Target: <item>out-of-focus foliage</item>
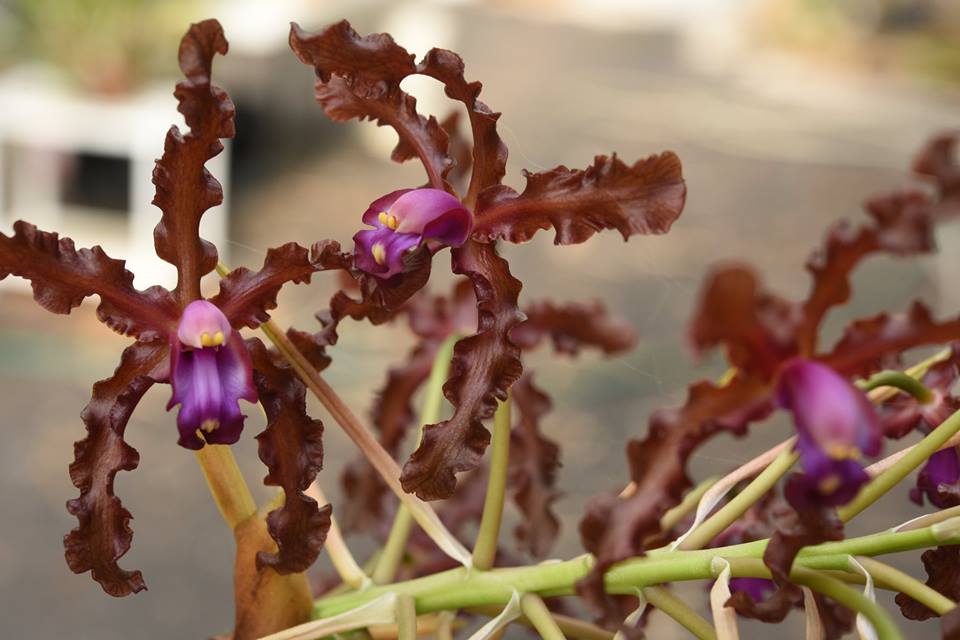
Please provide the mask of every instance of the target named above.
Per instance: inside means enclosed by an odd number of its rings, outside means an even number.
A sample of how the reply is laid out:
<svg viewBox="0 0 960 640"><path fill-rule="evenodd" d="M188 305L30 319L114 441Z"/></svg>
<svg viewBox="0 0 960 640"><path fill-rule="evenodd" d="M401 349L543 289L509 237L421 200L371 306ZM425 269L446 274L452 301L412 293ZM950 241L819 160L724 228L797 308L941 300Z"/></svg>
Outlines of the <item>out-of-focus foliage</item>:
<svg viewBox="0 0 960 640"><path fill-rule="evenodd" d="M191 2L187 0L0 0L0 65L6 66L26 60L40 60L64 71L71 82L88 91L110 94L126 92L159 73L172 74L176 72L176 58L171 55L181 34L185 15L191 15L204 8L205 2Z"/></svg>
<svg viewBox="0 0 960 640"><path fill-rule="evenodd" d="M779 0L758 3L758 36L769 44L803 49L807 54L824 56L828 62L876 69L901 71L928 77L937 82L954 83L960 81L960 4L953 0L845 0L841 3L830 0Z"/></svg>

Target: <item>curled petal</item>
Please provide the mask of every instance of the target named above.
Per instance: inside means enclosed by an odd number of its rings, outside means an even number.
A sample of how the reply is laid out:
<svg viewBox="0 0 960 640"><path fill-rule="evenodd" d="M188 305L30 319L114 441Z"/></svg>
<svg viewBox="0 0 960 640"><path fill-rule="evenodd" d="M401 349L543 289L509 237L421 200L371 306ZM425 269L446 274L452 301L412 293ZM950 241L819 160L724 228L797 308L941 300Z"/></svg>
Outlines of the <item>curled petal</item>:
<svg viewBox="0 0 960 640"><path fill-rule="evenodd" d="M210 301L223 310L233 326L255 328L269 319L269 311L276 308L278 293L287 282L296 284L309 282L312 274L317 271L344 268L348 261L340 252L338 242L315 243L311 251L293 242L268 250L261 270L255 271L241 267L234 270L220 281L220 292Z"/></svg>
<svg viewBox="0 0 960 640"><path fill-rule="evenodd" d="M11 274L30 280L35 300L51 313L68 314L87 297L95 294L99 296L98 318L116 332L147 342L165 335L176 326L179 307L168 291L157 286L141 292L133 286L134 275L126 269L124 260L110 258L99 246L77 249L71 238L61 238L55 233L43 231L22 220L13 224L13 236L0 235L0 281Z"/></svg>
<svg viewBox="0 0 960 640"><path fill-rule="evenodd" d="M610 315L601 302L555 304L547 299L528 304L522 309L527 319L512 330L511 337L518 346L525 351L532 349L549 337L556 352L575 356L582 347L593 347L608 355L626 352L636 345L637 334L634 328L622 319Z"/></svg>
<svg viewBox="0 0 960 640"><path fill-rule="evenodd" d="M955 601L960 597L960 546L952 545L939 547L925 551L921 557L922 563L927 575L926 585L943 595ZM922 621L937 616L935 612L906 594L901 593L896 596L896 602L906 619Z"/></svg>
<svg viewBox="0 0 960 640"><path fill-rule="evenodd" d="M457 409L449 421L425 427L421 444L405 465L401 479L404 489L424 499L449 498L456 485L456 473L472 470L478 466L491 437L480 421L493 416L498 400L504 400L508 389L522 373L519 348L510 340L510 332L523 319L517 307L521 284L510 272L508 262L499 256L492 245L470 242L453 250L454 272L468 276L473 284L477 300L479 321L477 333L456 343L449 379L444 386L444 393Z"/></svg>
<svg viewBox="0 0 960 640"><path fill-rule="evenodd" d="M206 444L233 444L239 440L245 417L240 410L239 401L256 402L258 396L254 385L250 357L239 334L233 331L229 340L224 346L189 350L184 350L178 345L171 345L171 374L172 396L167 406L168 410L179 404L177 423L180 436L177 443L186 448L197 450Z"/></svg>
<svg viewBox="0 0 960 640"><path fill-rule="evenodd" d="M553 546L560 531L560 522L553 510L553 504L562 494L555 486L557 472L560 466L560 446L555 442L545 437L540 429L540 420L551 410L551 401L545 392L534 385L531 374L524 374L513 388L511 397L517 410L518 420L511 432L511 440L509 464L509 483L513 493L513 499L524 517L514 531L522 547L538 558L546 557Z"/></svg>
<svg viewBox="0 0 960 640"><path fill-rule="evenodd" d="M934 247L930 199L921 192L905 189L876 197L866 201L865 206L873 221L856 227L845 220L832 226L828 232L823 246L811 255L805 266L814 279L811 290L803 304L802 320L797 332L797 337L805 353L813 353L817 344L817 334L824 317L830 309L847 301L852 293L850 277L854 269L868 256L879 253L887 253L899 256L930 252Z"/></svg>
<svg viewBox="0 0 960 640"><path fill-rule="evenodd" d="M552 226L556 231L555 244L577 244L583 242L601 229L617 229L625 240L634 234L665 234L683 210L686 194L680 159L671 151L626 165L616 156L597 156L593 164L585 170L571 170L563 165L544 173L525 173L528 185L520 195L505 185L483 191L478 207L474 238L483 241L502 239L512 242L526 242L538 231Z"/></svg>
<svg viewBox="0 0 960 640"><path fill-rule="evenodd" d="M123 440L126 425L138 402L154 382L165 380L168 374L167 350L165 342L148 343L136 343L126 349L114 375L94 384L92 397L81 416L87 428L87 436L74 445L75 461L69 466L72 483L80 490L80 496L67 502L67 510L79 519L78 526L64 538L65 554L68 565L76 573L91 571L92 576L108 594L119 598L146 589L141 571L128 571L118 567L117 560L129 550L133 535L129 525L131 515L114 493L114 479L119 470L131 471L138 466L139 453Z"/></svg>
<svg viewBox="0 0 960 640"><path fill-rule="evenodd" d="M730 364L745 373L770 379L783 361L797 352L795 332L800 317L796 305L764 290L756 273L747 265L731 264L714 268L703 286L699 302L690 321L689 339L698 356L719 345L725 347Z"/></svg>
<svg viewBox="0 0 960 640"><path fill-rule="evenodd" d="M866 376L882 368L890 354L899 354L904 351L918 346L943 344L960 339L960 317L952 317L940 322L934 319L928 307L919 302L914 302L906 313L900 314L881 313L873 317L857 320L848 325L842 337L823 361L836 370L848 375Z"/></svg>
<svg viewBox="0 0 960 640"><path fill-rule="evenodd" d="M766 384L738 377L721 387L706 381L690 386L686 403L680 408L657 411L651 418L648 433L643 440L631 440L627 446L627 456L636 490L628 498L604 493L592 498L579 528L584 547L597 556L597 564L593 571L577 585L577 590L591 605L606 612L608 617L615 611L603 588L603 574L613 564L645 550L645 541L660 531L660 519L667 510L681 501L684 490L693 485L686 471L688 457L713 435L725 431L740 435L744 434L748 423L768 413L764 410L744 411L743 407L765 406Z"/></svg>
<svg viewBox="0 0 960 640"><path fill-rule="evenodd" d="M163 156L156 162L153 177L156 193L153 203L164 212L154 232L157 255L177 268L178 274L177 292L183 305L200 297L199 286L200 278L215 268L217 260L216 247L199 237L200 219L208 209L223 202L222 186L205 168L205 163L223 150L221 139L234 137L234 105L226 92L210 83L214 54L226 54L228 47L222 28L217 20L206 20L193 25L181 41L179 62L186 79L178 84L175 93L190 130L185 136L176 126L171 127L166 137Z"/></svg>
<svg viewBox="0 0 960 640"><path fill-rule="evenodd" d="M776 399L779 406L792 412L801 442L808 442L826 455L839 459L860 455L875 456L879 454L882 443L882 428L874 407L863 393L829 367L817 362L796 358L785 363L780 369L776 392ZM801 456L806 452L800 449Z"/></svg>
<svg viewBox="0 0 960 640"><path fill-rule="evenodd" d="M328 117L335 121L354 119L375 121L378 126L391 126L397 133L399 141L391 156L394 161L401 162L414 157L420 158L433 186L443 187L445 175L454 164L448 155L448 135L433 116L425 117L418 113L416 99L400 89L400 82L407 76L416 72L412 55L396 44L389 35L381 34L360 37L345 20L314 33L308 33L295 24L290 28L289 45L301 62L314 67L318 79L315 89L316 99Z"/></svg>
<svg viewBox="0 0 960 640"><path fill-rule="evenodd" d="M289 366L275 360L260 341L253 339L247 344L256 364L256 384L267 419L267 427L257 438L259 456L270 471L264 480L265 485L282 487L286 496L283 506L270 512L267 518L268 531L278 546L278 553L258 552L257 568L268 566L282 574L302 572L312 565L323 547L331 522L331 505L320 506L304 492L314 480L323 463L322 423L309 417L306 412L304 386Z"/></svg>

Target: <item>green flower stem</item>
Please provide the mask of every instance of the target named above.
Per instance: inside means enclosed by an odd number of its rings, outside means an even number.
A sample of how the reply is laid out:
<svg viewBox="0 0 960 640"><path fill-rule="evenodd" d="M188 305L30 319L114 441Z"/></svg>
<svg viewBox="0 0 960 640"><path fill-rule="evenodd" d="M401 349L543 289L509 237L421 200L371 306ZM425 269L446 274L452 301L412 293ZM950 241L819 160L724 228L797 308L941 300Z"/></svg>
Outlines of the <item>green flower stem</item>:
<svg viewBox="0 0 960 640"><path fill-rule="evenodd" d="M814 570L795 565L791 571L791 581L810 588L828 597L849 609L861 613L869 620L876 630L879 640L902 640L903 636L891 617L882 607L865 596L858 591L847 586L838 579ZM737 558L729 560L732 573L738 576L770 578L769 571L760 559Z"/></svg>
<svg viewBox="0 0 960 640"><path fill-rule="evenodd" d="M649 604L660 610L689 631L700 640L716 640L717 636L713 626L705 619L669 590L659 586L653 586L642 589L643 595Z"/></svg>
<svg viewBox="0 0 960 640"><path fill-rule="evenodd" d="M718 535L739 518L754 504L773 487L780 478L791 468L798 458L798 454L790 448L783 450L766 468L737 495L695 529L677 548L684 550L692 550L704 548Z"/></svg>
<svg viewBox="0 0 960 640"><path fill-rule="evenodd" d="M348 547L335 517L331 516L331 520L324 547L343 583L354 589L359 589L364 587L370 582L370 578L358 564ZM314 482L306 492L308 496L314 498L320 506L330 503L317 482Z"/></svg>
<svg viewBox="0 0 960 640"><path fill-rule="evenodd" d="M375 584L386 584L392 582L400 565L414 522L411 512L402 502L397 511L385 545L372 575L372 579ZM457 336L451 336L444 341L439 348L433 362L430 375L428 379L424 396L417 439L418 445L422 434L423 426L438 422L444 398L442 389L447 378Z"/></svg>
<svg viewBox="0 0 960 640"><path fill-rule="evenodd" d="M575 584L589 573L595 564L594 558L588 554L570 560L526 567L499 569L481 572L460 568L386 586L375 586L362 591L316 600L314 617L324 618L353 609L389 591L416 597L418 613L492 605L502 606L508 602L514 590L545 596L575 594ZM762 540L733 546L693 551L679 551L630 559L611 568L604 577L605 590L614 594L633 594L637 588L677 581L712 578L711 563L715 557L761 559L769 541ZM814 569L849 571L848 556L873 556L941 545L960 544L960 518L921 529L899 532L887 532L804 548L798 555L795 565Z"/></svg>
<svg viewBox="0 0 960 640"><path fill-rule="evenodd" d="M414 495L406 493L400 484L401 471L396 462L382 446L374 435L356 416L309 362L272 321L261 324L260 328L294 369L306 386L321 402L331 415L358 447L388 486L407 508L414 519L431 539L449 556L465 566L471 566L471 555L456 538L445 527L431 506Z"/></svg>
<svg viewBox="0 0 960 640"><path fill-rule="evenodd" d="M680 504L677 505L666 512L662 517L660 521L660 527L661 531L670 531L675 526L687 515L695 510L705 493L720 480L720 476L713 476L704 480L686 494Z"/></svg>
<svg viewBox="0 0 960 640"><path fill-rule="evenodd" d="M488 570L492 568L496 553L505 497L508 470L511 427L511 399L508 394L507 400L499 403L493 420L492 451L488 481L480 523L473 553L473 567L480 570Z"/></svg>
<svg viewBox="0 0 960 640"><path fill-rule="evenodd" d="M520 600L521 609L523 613L530 622L541 637L545 640L566 640L565 636L557 624L548 608L540 597L532 593L525 593Z"/></svg>
<svg viewBox="0 0 960 640"><path fill-rule="evenodd" d="M960 506L955 506L918 517L891 529L891 531L904 531L922 528L959 516L960 516Z"/></svg>
<svg viewBox="0 0 960 640"><path fill-rule="evenodd" d="M847 522L864 510L889 491L915 469L922 464L946 442L960 430L960 410L948 418L896 462L866 485L852 501L838 510L838 514L843 522Z"/></svg>
<svg viewBox="0 0 960 640"><path fill-rule="evenodd" d="M954 608L958 604L927 585L897 569L869 557L861 556L856 559L871 575L877 583L888 589L902 592L924 605L939 615L943 615Z"/></svg>
<svg viewBox="0 0 960 640"><path fill-rule="evenodd" d="M613 640L615 634L596 625L577 618L555 613L553 617L557 624L566 636L579 640ZM495 604L470 608L468 612L491 617L498 615L503 608ZM514 622L528 626L533 626L526 617L522 616Z"/></svg>
<svg viewBox="0 0 960 640"><path fill-rule="evenodd" d="M400 595L397 599L396 607L397 613L397 636L398 640L416 640L417 634L417 621L415 601L412 596L406 595Z"/></svg>
<svg viewBox="0 0 960 640"><path fill-rule="evenodd" d="M898 389L909 394L922 404L928 404L934 400L935 394L917 378L905 372L894 370L887 370L877 373L866 380L857 382L857 386L865 392L882 387L890 387Z"/></svg>
<svg viewBox="0 0 960 640"><path fill-rule="evenodd" d="M249 488L238 466L231 448L225 445L207 445L196 452L196 458L207 482L209 489L222 516L232 531L241 522L256 514L257 510L256 504Z"/></svg>

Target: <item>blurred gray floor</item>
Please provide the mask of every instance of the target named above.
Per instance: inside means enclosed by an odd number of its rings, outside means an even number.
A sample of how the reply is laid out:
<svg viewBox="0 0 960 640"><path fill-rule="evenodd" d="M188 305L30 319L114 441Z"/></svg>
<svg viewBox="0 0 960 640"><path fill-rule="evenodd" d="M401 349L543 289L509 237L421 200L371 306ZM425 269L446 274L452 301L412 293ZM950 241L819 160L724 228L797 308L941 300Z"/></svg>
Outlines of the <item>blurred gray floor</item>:
<svg viewBox="0 0 960 640"><path fill-rule="evenodd" d="M680 400L686 382L721 371L719 359L695 366L682 340L686 319L707 266L719 260L746 259L762 269L769 284L786 295L802 295L808 282L801 265L829 222L840 216L857 217L864 196L905 183L910 156L929 132L951 125L946 99L915 85L854 78L795 68L765 58L743 59L720 72L702 73L683 54L680 38L669 32L611 33L463 11L455 47L467 61L468 78L484 80L483 100L504 114L500 131L511 152L509 183L521 187L520 169L588 165L594 154L614 151L629 161L667 148L679 152L689 187L687 210L668 237L633 239L628 245L610 233L577 247L554 248L548 232L526 245L504 249L528 298L586 299L598 296L637 325L643 338L636 351L615 361L588 356L576 363L554 363L539 353L527 362L554 397L555 409L544 427L564 445L562 518L565 532L557 556L579 552L575 528L585 499L597 491L622 485L626 477L622 441L640 434L652 409ZM0 461L5 487L0 498L0 632L1 637L149 638L200 637L230 628L232 546L190 453L176 447L172 417L163 411L169 389L157 387L142 404L128 428L129 441L142 453L140 469L119 475L116 491L134 515L135 544L121 565L143 569L150 591L120 601L108 597L86 576L71 575L63 561L61 538L74 523L62 505L75 494L65 471L83 429L78 417L93 381L109 374L124 342L96 324L89 306L67 319L49 316L19 295L4 294L0 308L0 398L8 424ZM421 182L417 169L370 158L356 137L338 135L333 142L317 139L317 152L280 176L236 186L230 261L254 267L267 247L292 239L304 242L329 236L347 244L368 201L387 191ZM408 345L402 331L347 324L328 379L363 416L387 366L402 356ZM940 261L929 259L906 264L878 259L858 272L854 305L830 318L831 337L851 317L883 309L903 309L914 295L938 304ZM785 423L775 420L745 444L722 436L694 458L693 471L700 478L729 469L787 434ZM318 276L314 285L283 294L277 320L308 328L335 284ZM333 422L327 420L325 489L337 505L339 470L355 451ZM885 527L919 513L900 490L857 522L853 532ZM238 457L252 482L264 476L251 438L262 425L253 411ZM298 99L310 102L311 73L290 56L283 71L302 87ZM651 637L684 637L662 620ZM223 78L243 74L226 59ZM803 637L797 624L777 637ZM910 627L911 633L933 633L928 627ZM442 273L447 257L439 257L435 270ZM771 632L750 627L751 638ZM699 586L682 591L695 598ZM343 127L354 134L362 124Z"/></svg>

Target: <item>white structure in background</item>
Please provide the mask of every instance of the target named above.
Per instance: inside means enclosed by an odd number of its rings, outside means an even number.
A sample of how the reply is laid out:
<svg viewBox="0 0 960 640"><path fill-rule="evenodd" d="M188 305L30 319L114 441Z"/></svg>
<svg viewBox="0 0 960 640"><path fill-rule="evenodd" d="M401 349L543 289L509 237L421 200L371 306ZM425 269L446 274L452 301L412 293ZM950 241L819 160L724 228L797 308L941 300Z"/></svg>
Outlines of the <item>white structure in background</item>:
<svg viewBox="0 0 960 640"><path fill-rule="evenodd" d="M151 180L155 160L162 155L166 132L173 123L186 132L169 84L127 96L111 97L78 94L38 68L20 67L0 77L0 220L6 233L14 221L21 218L74 239L78 247L100 245L113 257L126 259L128 268L136 274L136 285L141 289L156 283L171 287L176 281L175 269L155 256L152 233L161 211L151 204L155 190ZM62 200L63 184L60 157L83 153L129 160L129 203L127 211L119 213L66 205ZM226 201L203 217L200 234L217 246L225 260L229 208ZM228 191L229 146L206 166Z"/></svg>

